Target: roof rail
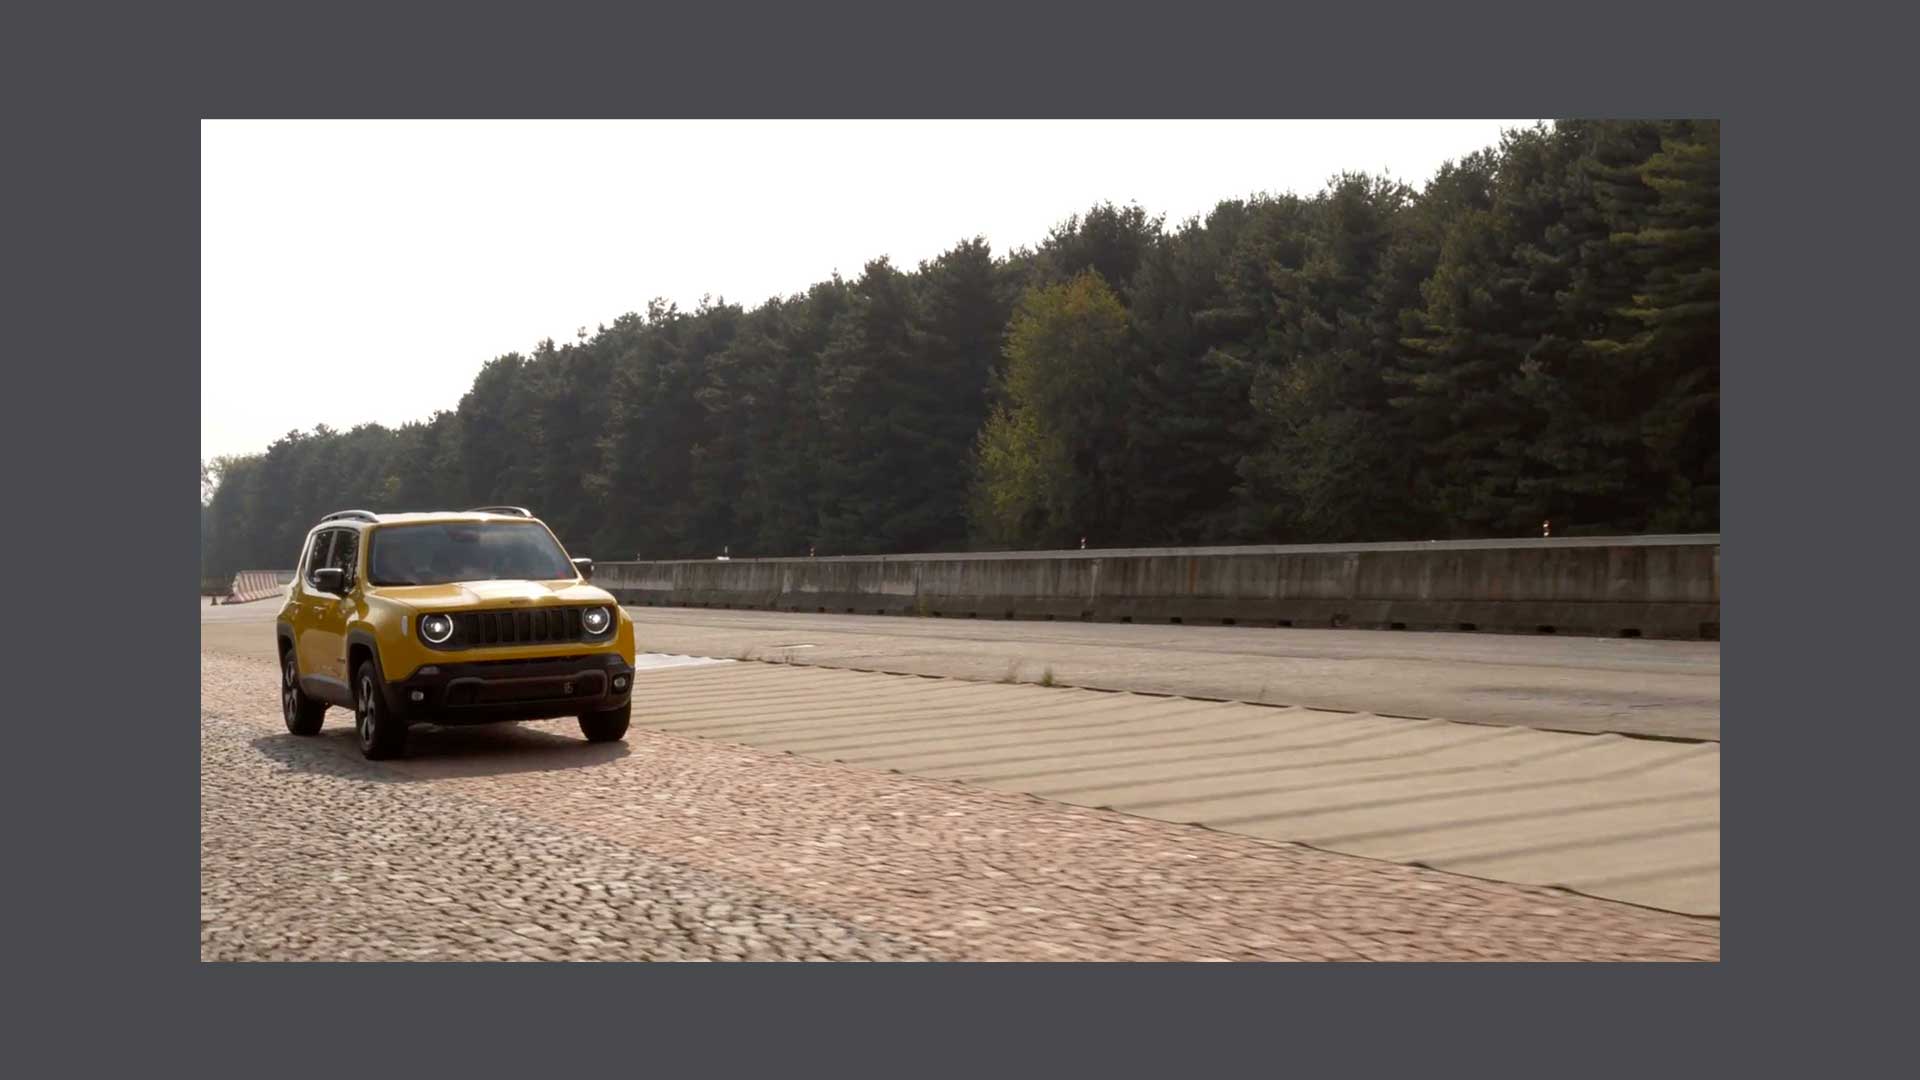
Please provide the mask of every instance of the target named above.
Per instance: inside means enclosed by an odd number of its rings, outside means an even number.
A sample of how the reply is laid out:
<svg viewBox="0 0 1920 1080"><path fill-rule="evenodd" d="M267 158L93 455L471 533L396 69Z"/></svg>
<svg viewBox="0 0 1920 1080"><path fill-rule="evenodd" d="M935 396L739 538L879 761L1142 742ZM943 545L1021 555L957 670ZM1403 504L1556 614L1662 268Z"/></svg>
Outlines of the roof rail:
<svg viewBox="0 0 1920 1080"><path fill-rule="evenodd" d="M534 517L527 508L512 506L484 506L467 510L468 513L494 513L509 514L529 518Z"/></svg>
<svg viewBox="0 0 1920 1080"><path fill-rule="evenodd" d="M370 522L377 522L378 518L372 511L358 509L340 511L328 514L322 517L319 521L324 522L348 518Z"/></svg>

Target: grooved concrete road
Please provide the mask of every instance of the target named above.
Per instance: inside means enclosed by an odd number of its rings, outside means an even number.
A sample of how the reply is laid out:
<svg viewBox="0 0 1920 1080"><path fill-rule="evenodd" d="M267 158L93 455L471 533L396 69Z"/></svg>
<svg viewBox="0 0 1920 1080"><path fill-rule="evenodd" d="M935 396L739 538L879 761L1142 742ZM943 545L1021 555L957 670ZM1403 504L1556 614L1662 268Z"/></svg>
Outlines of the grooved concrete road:
<svg viewBox="0 0 1920 1080"><path fill-rule="evenodd" d="M947 619L628 606L642 650L696 655L791 660L796 663L950 676L994 682L1012 673L1019 681L1037 682L1050 667L1056 682L1074 685L1567 730L1715 740L1720 738L1720 643L1458 633Z"/></svg>
<svg viewBox="0 0 1920 1080"><path fill-rule="evenodd" d="M1511 881L1547 885L1694 915L1720 914L1720 744L1681 743L1072 689L1017 686L756 663L663 671L635 686L636 722L669 731L1044 797L1065 802Z"/></svg>

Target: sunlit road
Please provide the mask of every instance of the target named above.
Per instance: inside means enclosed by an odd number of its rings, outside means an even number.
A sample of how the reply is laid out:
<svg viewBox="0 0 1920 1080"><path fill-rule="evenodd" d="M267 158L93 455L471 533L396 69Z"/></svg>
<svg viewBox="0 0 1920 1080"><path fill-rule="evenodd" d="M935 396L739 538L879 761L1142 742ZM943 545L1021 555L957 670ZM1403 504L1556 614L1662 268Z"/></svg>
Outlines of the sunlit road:
<svg viewBox="0 0 1920 1080"><path fill-rule="evenodd" d="M405 760L364 762L338 709L317 738L294 738L279 722L269 603L202 614L202 956L206 959L1718 959L1718 921L1289 844L778 751L700 732L651 729L648 721L715 715L709 702L766 701L764 677L882 679L886 677L790 672L758 664L686 667L667 662L640 677L655 706L621 745L588 745L566 720L475 729L419 729ZM703 673L719 688L738 670L740 691L719 699L651 685ZM952 681L892 679L962 696L1019 691ZM841 697L849 708L877 699L865 690Z"/></svg>
<svg viewBox="0 0 1920 1080"><path fill-rule="evenodd" d="M982 620L630 607L642 650L952 676L985 681L1041 681L1049 669L1057 683L1563 730L1719 740L1720 736L1720 643L1487 634Z"/></svg>

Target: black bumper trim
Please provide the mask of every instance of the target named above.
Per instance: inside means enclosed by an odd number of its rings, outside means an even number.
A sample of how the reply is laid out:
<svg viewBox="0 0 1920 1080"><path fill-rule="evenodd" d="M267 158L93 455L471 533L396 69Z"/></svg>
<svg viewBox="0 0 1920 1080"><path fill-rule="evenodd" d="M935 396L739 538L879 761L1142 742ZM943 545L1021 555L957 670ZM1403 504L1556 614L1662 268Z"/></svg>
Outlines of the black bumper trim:
<svg viewBox="0 0 1920 1080"><path fill-rule="evenodd" d="M387 684L387 695L394 712L412 722L457 725L562 717L617 708L629 701L634 668L617 654L601 653L536 659L436 663L432 674L417 672L405 679Z"/></svg>

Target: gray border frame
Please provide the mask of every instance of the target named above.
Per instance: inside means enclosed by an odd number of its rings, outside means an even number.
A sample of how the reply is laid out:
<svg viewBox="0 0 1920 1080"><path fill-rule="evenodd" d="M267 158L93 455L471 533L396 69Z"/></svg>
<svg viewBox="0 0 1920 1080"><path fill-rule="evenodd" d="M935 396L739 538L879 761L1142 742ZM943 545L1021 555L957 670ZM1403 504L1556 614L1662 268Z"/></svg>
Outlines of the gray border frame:
<svg viewBox="0 0 1920 1080"><path fill-rule="evenodd" d="M13 688L16 746L26 864L13 869L21 943L42 1001L67 1003L39 1026L64 1065L215 1061L249 1073L336 1058L387 1063L421 1054L445 1072L467 1056L518 1071L562 1059L678 1073L681 1053L705 1064L892 1061L892 1073L963 1061L1087 1071L1114 1064L1180 1076L1331 1061L1370 1066L1542 1062L1677 1072L1760 1054L1767 1027L1818 1031L1852 1005L1835 957L1879 957L1894 895L1871 880L1888 851L1864 822L1908 819L1894 770L1912 736L1892 684L1912 635L1892 589L1825 568L1879 555L1902 484L1871 469L1908 460L1906 335L1891 328L1912 273L1887 224L1902 216L1852 151L1886 145L1893 129L1860 109L1898 36L1850 22L1845 50L1820 51L1805 25L1742 11L1737 25L1665 4L1594 12L1518 4L1478 25L1448 7L1400 4L1353 11L1019 13L886 9L835 27L811 11L730 12L701 29L683 14L637 11L584 28L555 9L382 11L379 22L239 6L213 16L156 8L15 18L15 86L40 88L14 146L14 300L31 319L15 349L16 479L37 520L9 602L44 619ZM917 113L1335 114L1722 115L1726 121L1726 319L1729 567L1734 589L1724 702L1739 721L1727 876L1735 897L1725 965L1686 971L1369 972L1280 968L984 971L669 968L373 971L200 965L196 953L197 744L184 712L198 695L188 602L198 539L183 491L197 445L198 116L764 113L770 105L804 114L875 106ZM179 611L178 629L145 642L99 640L97 603L114 610ZM352 993L380 993L410 1021L361 1036L326 1009ZM117 686L121 708L75 713L73 686ZM1819 1060L1874 1059L1852 1036ZM1780 848L1795 847L1801 872L1785 873ZM84 59L40 46L85 42Z"/></svg>

